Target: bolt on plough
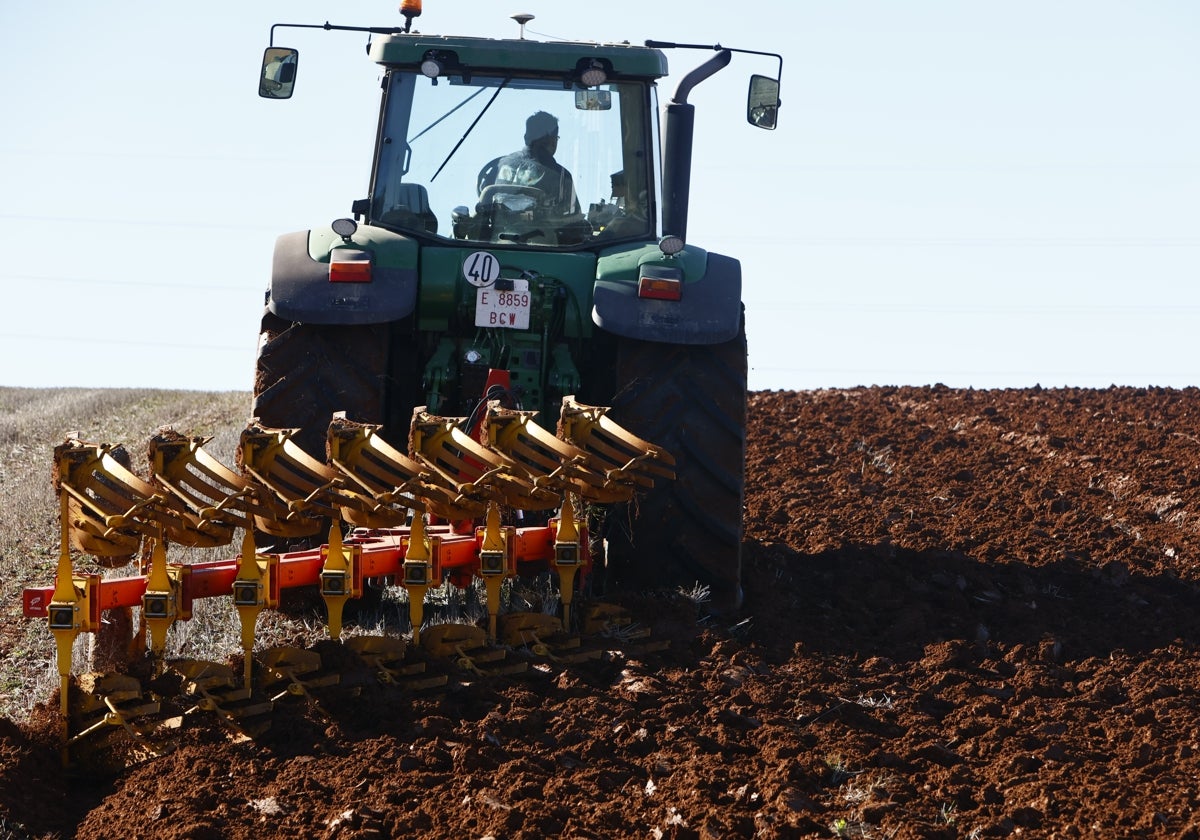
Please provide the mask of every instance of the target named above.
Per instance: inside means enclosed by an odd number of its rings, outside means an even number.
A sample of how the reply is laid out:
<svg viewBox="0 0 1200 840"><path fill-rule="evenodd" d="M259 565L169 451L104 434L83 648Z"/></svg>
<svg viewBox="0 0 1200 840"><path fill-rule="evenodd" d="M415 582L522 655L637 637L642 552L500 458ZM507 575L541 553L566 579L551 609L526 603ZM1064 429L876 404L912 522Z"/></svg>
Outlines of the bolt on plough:
<svg viewBox="0 0 1200 840"><path fill-rule="evenodd" d="M587 528L577 512L580 505L624 502L659 479L674 479L672 455L613 423L604 410L565 397L556 435L535 423L535 412L507 409L494 400L473 429L467 420L414 411L406 454L385 441L378 427L335 415L328 428L326 461L318 461L290 439L296 430L265 428L253 422L241 434L235 470L205 451L206 439L162 431L149 442L149 478L136 475L123 448L71 439L55 448L53 478L60 505L61 546L55 585L24 590L24 616L47 619L56 643L64 763L70 763L72 745L100 732L122 730L156 753L139 721L161 713L156 691L129 674L94 675L72 687L72 649L77 636L100 631L104 611L140 609L139 640L148 648L155 681L168 672L184 684L186 713L209 712L243 738L263 732L274 704L290 696L303 698L322 712L318 692L340 680L317 652L285 645L254 653L260 613L279 607L282 589L316 586L325 602L329 640L341 644L345 604L362 596L369 579L394 579L407 590L412 637L354 636L342 646L382 683L419 690L447 683L446 673L429 673L412 651L449 662L466 678L523 671L527 661L508 661L509 647L519 647L547 662L577 662L603 653L584 641L589 634L628 641L634 634L611 631L631 624L618 608L598 603L580 620L572 621L573 593L591 566ZM242 674L225 664L191 659L166 660L167 633L176 622L191 620L196 599L230 596L241 626ZM423 629L426 594L447 583L465 589L478 579L486 590L487 624L436 624ZM557 573L562 614L501 613L502 583L520 575L551 570ZM241 552L231 559L187 564L168 562L169 544L212 548L231 544L241 530ZM77 569L72 551L89 555L103 568L139 563L136 576L110 577ZM275 553L260 550L257 541L317 539L328 530L320 547ZM507 510L548 512L545 525L502 525Z"/></svg>

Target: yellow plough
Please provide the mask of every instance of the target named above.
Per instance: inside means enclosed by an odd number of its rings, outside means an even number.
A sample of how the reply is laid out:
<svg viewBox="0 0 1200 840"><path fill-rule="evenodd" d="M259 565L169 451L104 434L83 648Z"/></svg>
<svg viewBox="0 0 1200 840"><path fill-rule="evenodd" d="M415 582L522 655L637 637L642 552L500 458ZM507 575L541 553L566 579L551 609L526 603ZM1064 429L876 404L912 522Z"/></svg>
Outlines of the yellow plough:
<svg viewBox="0 0 1200 840"><path fill-rule="evenodd" d="M209 711L242 735L253 736L274 702L297 695L321 706L315 695L338 681L322 667L319 655L290 646L254 654L258 615L279 605L281 589L317 585L326 603L330 638L341 639L344 604L363 595L365 580L395 578L408 590L413 646L357 636L346 644L384 682L422 688L446 683L441 675L426 675L413 650L452 661L473 676L520 672L527 662L510 659L503 645L525 649L548 660L568 662L587 658L572 635L571 607L580 574L591 566L586 528L576 513L579 505L625 502L660 479L673 479L671 455L609 421L604 410L565 399L557 436L537 425L534 414L491 404L477 429L464 428L464 420L414 411L407 454L386 443L376 426L355 423L335 414L329 426L326 462L316 460L292 441L293 431L250 425L241 435L235 470L205 451L207 440L165 431L153 437L148 451L149 477L136 474L122 448L70 439L55 449L54 485L59 495L62 538L56 585L24 590L24 615L48 620L57 641L65 744L70 744L71 651L78 634L99 631L103 610L138 608L157 675L169 665L195 700L188 711ZM227 665L193 660L165 662L166 637L174 622L190 619L196 598L230 596L241 620L244 670L239 681ZM75 737L115 727L135 733L133 720L158 713L158 702L126 677L97 682L86 692L87 720ZM481 578L487 593L488 626L436 624L423 630L426 593L448 582L465 586ZM503 582L528 571L556 570L563 616L500 615ZM229 560L189 564L168 562L168 545L211 547L231 544L240 530L242 552ZM71 551L86 553L103 566L123 565L138 557L140 574L116 578L76 571ZM256 545L257 538L301 540L328 534L322 546L265 554ZM545 524L521 527L502 523L514 511L541 512Z"/></svg>

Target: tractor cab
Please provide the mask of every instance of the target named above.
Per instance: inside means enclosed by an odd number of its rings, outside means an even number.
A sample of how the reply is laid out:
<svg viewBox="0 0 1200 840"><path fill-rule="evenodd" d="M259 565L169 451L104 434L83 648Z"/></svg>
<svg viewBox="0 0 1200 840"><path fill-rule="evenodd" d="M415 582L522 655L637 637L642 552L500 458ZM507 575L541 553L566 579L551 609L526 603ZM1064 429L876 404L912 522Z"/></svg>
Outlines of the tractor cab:
<svg viewBox="0 0 1200 840"><path fill-rule="evenodd" d="M419 238L532 249L587 249L622 241L653 240L663 227L683 228L687 209L672 213L671 203L685 206L690 171L691 121L685 92L728 62L730 53L754 51L648 41L647 46L426 36L404 30L367 28L369 57L384 68L384 93L368 197L355 203L354 213L369 224ZM662 46L716 50L716 56L698 71L691 72L666 110L668 131L660 135L656 82L668 73ZM272 46L265 53L259 93L269 98L289 98L294 88L297 51ZM758 128L774 129L777 117L779 79L753 76L747 100L747 122ZM662 232L682 236L683 229Z"/></svg>
<svg viewBox="0 0 1200 840"><path fill-rule="evenodd" d="M623 239L651 237L657 228L654 168L657 134L654 79L665 71L665 60L658 51L642 48L526 43L520 68L501 65L519 60L504 42L460 38L437 50L410 35L376 40L371 50L387 70L380 132L365 214L369 223L411 234L493 245L538 248L582 248ZM596 56L579 59L580 48Z"/></svg>

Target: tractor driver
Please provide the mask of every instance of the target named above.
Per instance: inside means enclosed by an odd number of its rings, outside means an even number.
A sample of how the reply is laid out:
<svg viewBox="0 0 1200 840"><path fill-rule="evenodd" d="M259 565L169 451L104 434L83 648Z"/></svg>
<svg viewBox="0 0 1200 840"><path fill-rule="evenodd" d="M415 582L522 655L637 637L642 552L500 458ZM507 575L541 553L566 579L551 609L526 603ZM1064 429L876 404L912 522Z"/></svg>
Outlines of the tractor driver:
<svg viewBox="0 0 1200 840"><path fill-rule="evenodd" d="M565 217L581 213L571 173L554 159L559 137L557 117L543 111L539 111L526 119L525 148L503 157L499 160L495 177L495 184L533 187L542 191L546 208L552 214Z"/></svg>

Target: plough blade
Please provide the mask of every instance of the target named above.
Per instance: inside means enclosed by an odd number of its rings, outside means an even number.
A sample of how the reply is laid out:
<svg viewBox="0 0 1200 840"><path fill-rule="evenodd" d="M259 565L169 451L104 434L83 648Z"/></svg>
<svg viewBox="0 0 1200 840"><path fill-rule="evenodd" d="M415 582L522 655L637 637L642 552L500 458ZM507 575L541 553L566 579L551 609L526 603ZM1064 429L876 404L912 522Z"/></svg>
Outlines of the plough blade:
<svg viewBox="0 0 1200 840"><path fill-rule="evenodd" d="M634 491L651 487L656 479L674 479L674 458L669 452L629 432L607 416L608 408L584 405L567 396L563 400L558 429L558 437L589 453L594 468L602 470L610 482L627 485Z"/></svg>
<svg viewBox="0 0 1200 840"><path fill-rule="evenodd" d="M157 700L147 699L138 680L126 674L85 674L79 678L77 691L73 693L70 704L70 718L75 734L67 738L63 746L64 767L73 764L87 766L92 772L117 773L169 753L173 747L160 736L177 721L164 721L161 715L161 705ZM128 741L112 741L122 735L128 736Z"/></svg>
<svg viewBox="0 0 1200 840"><path fill-rule="evenodd" d="M643 654L665 650L671 646L669 640L652 640L650 629L636 623L627 609L615 604L599 603L592 605L585 615L583 626L583 634L585 638L602 638L610 641L612 646L628 653L638 653Z"/></svg>
<svg viewBox="0 0 1200 840"><path fill-rule="evenodd" d="M209 439L200 437L190 438L168 429L154 436L150 441L148 455L153 481L192 511L203 521L215 521L231 527L253 527L256 518L271 520L286 514L286 507L247 478L231 469L203 449Z"/></svg>
<svg viewBox="0 0 1200 840"><path fill-rule="evenodd" d="M547 489L559 494L573 491L586 501L601 503L624 501L631 497L633 488L629 483L612 481L601 469L592 468L593 458L584 450L554 436L534 421L537 413L504 408L497 400L488 403L486 426L488 447L502 453L526 474L534 486Z"/></svg>
<svg viewBox="0 0 1200 840"><path fill-rule="evenodd" d="M324 710L311 692L315 689L323 688L338 684L341 678L339 673L324 670L320 653L292 646L276 646L262 652L257 658L262 667L260 674L262 688L274 703L287 696L305 697L324 714Z"/></svg>
<svg viewBox="0 0 1200 840"><path fill-rule="evenodd" d="M421 661L408 661L407 656L407 642L402 638L387 636L358 636L347 640L346 645L357 654L362 661L375 670L378 678L382 683L416 691L444 686L449 682L446 674L430 674L426 672L426 663Z"/></svg>
<svg viewBox="0 0 1200 840"><path fill-rule="evenodd" d="M586 613L584 619L583 633L587 636L611 636L625 639L642 638L649 635L649 630L636 625L627 609L616 604L600 603L592 605Z"/></svg>
<svg viewBox="0 0 1200 840"><path fill-rule="evenodd" d="M455 502L459 494L456 488L422 464L391 446L378 434L380 426L352 422L339 413L331 422L328 433L329 461L345 478L347 486L374 499L376 507L368 511L343 506L341 515L346 522L363 527L394 527L404 525L408 518L408 510L427 511L451 521L471 519L482 514L482 507L473 503L465 505Z"/></svg>
<svg viewBox="0 0 1200 840"><path fill-rule="evenodd" d="M339 507L334 496L337 479L337 473L314 458L289 439L296 430L270 429L252 423L241 434L237 464L249 476L271 494L281 507L276 518L255 517L256 526L269 535L286 538L311 536L323 530L324 521L338 516Z"/></svg>
<svg viewBox="0 0 1200 840"><path fill-rule="evenodd" d="M192 710L210 711L242 737L251 739L263 733L270 728L269 714L275 705L270 701L255 700L249 687L239 687L232 668L224 664L201 660L180 660L171 663L171 667L183 677L187 685L187 691L198 700Z"/></svg>
<svg viewBox="0 0 1200 840"><path fill-rule="evenodd" d="M535 656L559 663L575 663L599 658L604 652L597 648L584 648L580 637L568 634L564 629L561 620L555 616L544 613L523 612L507 614L500 618L500 638L505 644L515 648L524 648Z"/></svg>
<svg viewBox="0 0 1200 840"><path fill-rule="evenodd" d="M482 515L488 501L501 502L520 510L544 510L556 508L561 500L558 494L535 484L529 474L504 454L481 445L460 428L463 418L440 418L419 408L414 414L409 440L410 452L444 480L454 486L460 494L455 504L477 505L479 512L476 516Z"/></svg>
<svg viewBox="0 0 1200 840"><path fill-rule="evenodd" d="M157 537L162 533L173 542L193 547L213 547L227 544L232 538L232 527L222 522L204 520L190 512L155 485L144 480L131 470L125 448L91 444L71 439L56 447L53 482L57 492L67 494L70 522L71 544L77 549L93 556L103 566L123 565L137 554L143 536Z"/></svg>
<svg viewBox="0 0 1200 840"><path fill-rule="evenodd" d="M119 674L91 674L80 677L80 689L73 711L81 730L69 740L72 744L108 727L120 727L141 742L145 734L132 722L145 716L157 714L161 709L161 704L157 701L145 699L140 682L135 677Z"/></svg>
<svg viewBox="0 0 1200 840"><path fill-rule="evenodd" d="M423 629L420 635L420 645L430 656L441 658L452 658L456 666L462 670L480 676L491 676L521 673L528 669L527 662L508 662L506 650L489 645L486 630L474 625L445 623Z"/></svg>

